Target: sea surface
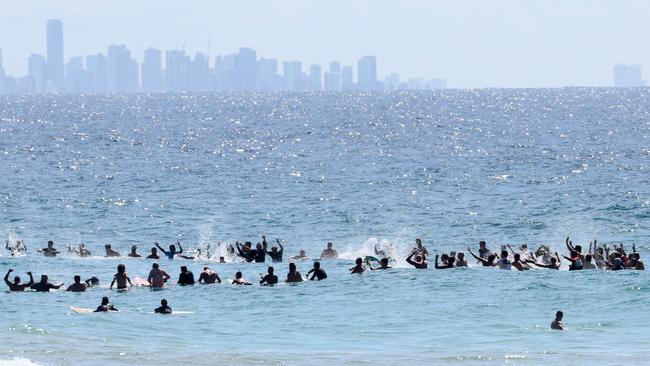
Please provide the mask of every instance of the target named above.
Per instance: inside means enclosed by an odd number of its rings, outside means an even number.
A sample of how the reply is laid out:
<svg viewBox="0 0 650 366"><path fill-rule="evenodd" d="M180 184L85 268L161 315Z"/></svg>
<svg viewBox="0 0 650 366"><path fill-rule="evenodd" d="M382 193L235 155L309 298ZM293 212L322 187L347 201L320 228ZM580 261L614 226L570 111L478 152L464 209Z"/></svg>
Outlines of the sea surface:
<svg viewBox="0 0 650 366"><path fill-rule="evenodd" d="M433 254L464 250L484 239L493 250L504 244L548 245L566 255L565 237L587 249L589 242L636 244L644 260L650 250L650 89L567 88L507 90L497 89L383 93L113 95L109 96L0 96L0 240L24 240L28 254L14 258L0 249L0 276L11 268L26 281L28 270L70 285L73 275L100 277L101 286L83 293L0 293L0 365L579 365L650 365L650 285L646 271L502 271L472 266L466 269L414 270L403 261L418 236ZM342 258L321 262L330 277L324 281L271 287L226 285L172 286L159 292L139 287L123 293L107 289L118 263L124 263L131 278L148 276L151 259L102 259L104 243L125 254L133 244L145 255L155 240L166 246L180 240L189 255L201 247L240 240L258 242L262 233L285 244L285 263L273 265L281 278L286 277L288 257L303 249L314 259L331 239ZM206 264L227 280L240 270L253 283L269 264L218 263L213 259L157 261L176 279L183 264L197 276ZM393 270L351 275L347 272L356 257L373 253L373 246L391 241L398 257ZM95 308L107 295L120 313L79 315L70 311L71 306ZM165 316L150 313L164 296L174 309L190 313ZM51 239L63 255L47 259L35 251ZM566 332L550 331L549 326L558 308L565 312ZM66 253L66 247L82 242L94 253L89 259ZM297 263L303 275L312 267L312 259Z"/></svg>

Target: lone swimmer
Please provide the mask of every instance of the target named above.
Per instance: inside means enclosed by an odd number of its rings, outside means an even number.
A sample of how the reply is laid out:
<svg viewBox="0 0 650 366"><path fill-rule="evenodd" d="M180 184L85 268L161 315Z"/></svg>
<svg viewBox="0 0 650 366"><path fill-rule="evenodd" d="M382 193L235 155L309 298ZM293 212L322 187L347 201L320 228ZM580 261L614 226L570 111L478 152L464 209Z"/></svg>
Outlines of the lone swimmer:
<svg viewBox="0 0 650 366"><path fill-rule="evenodd" d="M562 322L563 316L563 312L561 311L557 311L556 314L555 318L552 322L550 326L552 330L564 330L564 326Z"/></svg>
<svg viewBox="0 0 650 366"><path fill-rule="evenodd" d="M130 278L129 278L125 268L125 264L119 264L117 267L117 272L114 276L109 288L112 289L115 284L117 284L117 289L119 290L128 288L127 287L127 282L129 286L133 286L132 285Z"/></svg>

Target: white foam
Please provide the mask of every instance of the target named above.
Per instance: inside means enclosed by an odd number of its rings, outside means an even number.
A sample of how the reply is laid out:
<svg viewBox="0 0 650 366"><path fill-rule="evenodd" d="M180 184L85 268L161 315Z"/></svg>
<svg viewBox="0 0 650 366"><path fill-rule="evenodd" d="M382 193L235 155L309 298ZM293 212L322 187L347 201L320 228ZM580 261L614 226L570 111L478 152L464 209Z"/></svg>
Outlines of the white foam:
<svg viewBox="0 0 650 366"><path fill-rule="evenodd" d="M0 366L37 366L42 365L25 358L19 358L17 357L11 360L1 360L0 358Z"/></svg>

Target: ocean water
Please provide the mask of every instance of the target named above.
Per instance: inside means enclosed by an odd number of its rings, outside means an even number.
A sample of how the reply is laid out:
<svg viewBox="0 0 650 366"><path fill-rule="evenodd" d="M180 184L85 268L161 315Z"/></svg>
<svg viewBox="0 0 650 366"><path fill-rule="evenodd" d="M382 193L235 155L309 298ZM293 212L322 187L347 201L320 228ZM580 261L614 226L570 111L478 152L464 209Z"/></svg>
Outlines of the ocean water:
<svg viewBox="0 0 650 366"><path fill-rule="evenodd" d="M564 241L567 236L584 247L595 238L601 243L635 243L645 260L650 239L650 89L570 89L456 90L378 94L230 94L0 97L0 239L23 239L29 248L25 256L14 258L0 250L0 275L13 267L18 275L48 273L53 282L72 283L72 275L99 276L102 286L84 293L0 293L1 364L88 365L214 365L313 365L436 364L447 365L650 364L646 351L650 346L650 288L646 272L552 271L507 272L477 267L441 271L408 269L402 258L419 236L432 254L462 250L484 239L493 250L504 244L549 245L565 254ZM302 249L315 258L331 239L342 259L322 262L330 278L322 282L272 287L173 286L159 292L137 287L125 293L106 289L118 263L124 263L131 277L146 277L152 262L146 259L101 259L103 244L110 243L124 255L134 243L145 254L155 241L168 245L180 240L186 249L240 240L258 241L261 233L285 243L285 263L273 265L281 279L287 274L287 258ZM217 263L213 260L159 260L175 280L183 264L197 275L208 264L226 280L239 270L254 283L269 264ZM371 254L375 243L391 241L400 257L392 271L349 275L348 270L357 256ZM47 259L34 252L49 240L62 250L83 241L96 256L81 259L68 254ZM71 313L70 306L95 307L108 295L120 313L81 315ZM150 313L164 296L174 309L192 313L161 316ZM565 311L566 332L548 330L557 309ZM297 264L303 274L313 265L311 259Z"/></svg>

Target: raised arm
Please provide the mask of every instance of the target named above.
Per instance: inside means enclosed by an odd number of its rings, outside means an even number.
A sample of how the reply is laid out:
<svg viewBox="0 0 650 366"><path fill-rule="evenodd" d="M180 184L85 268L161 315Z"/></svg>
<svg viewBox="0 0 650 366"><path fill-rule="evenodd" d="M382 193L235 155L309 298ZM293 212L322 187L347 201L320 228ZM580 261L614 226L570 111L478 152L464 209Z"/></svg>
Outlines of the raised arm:
<svg viewBox="0 0 650 366"><path fill-rule="evenodd" d="M280 248L280 252L282 253L284 249L284 248L279 239L276 239L276 242Z"/></svg>
<svg viewBox="0 0 650 366"><path fill-rule="evenodd" d="M483 264L488 264L490 263L486 260L478 256L472 251L470 247L467 247L468 252L472 255L475 259Z"/></svg>
<svg viewBox="0 0 650 366"><path fill-rule="evenodd" d="M506 246L513 256L516 254L514 250L512 248L510 244L507 244Z"/></svg>
<svg viewBox="0 0 650 366"><path fill-rule="evenodd" d="M5 282L7 286L11 287L12 285L8 278L9 278L9 274L13 271L13 269L9 269L4 277L4 282Z"/></svg>
<svg viewBox="0 0 650 366"><path fill-rule="evenodd" d="M30 279L29 283L26 285L29 287L31 287L34 283L33 275L31 271L27 272L27 273Z"/></svg>
<svg viewBox="0 0 650 366"><path fill-rule="evenodd" d="M179 251L175 254L181 254L183 253L183 249L181 245L181 243L178 239L177 242L177 244L179 248Z"/></svg>
<svg viewBox="0 0 650 366"><path fill-rule="evenodd" d="M565 241L565 243L569 251L573 251L575 250L572 244L572 241L569 240L569 237L567 237Z"/></svg>
<svg viewBox="0 0 650 366"><path fill-rule="evenodd" d="M262 235L262 242L263 250L266 252L267 251L268 243L267 243L265 235Z"/></svg>
<svg viewBox="0 0 650 366"><path fill-rule="evenodd" d="M168 255L169 252L165 250L165 249L160 246L158 242L154 242L154 245L162 252L166 255Z"/></svg>
<svg viewBox="0 0 650 366"><path fill-rule="evenodd" d="M637 253L636 247L636 243L634 241L632 247L633 253Z"/></svg>

